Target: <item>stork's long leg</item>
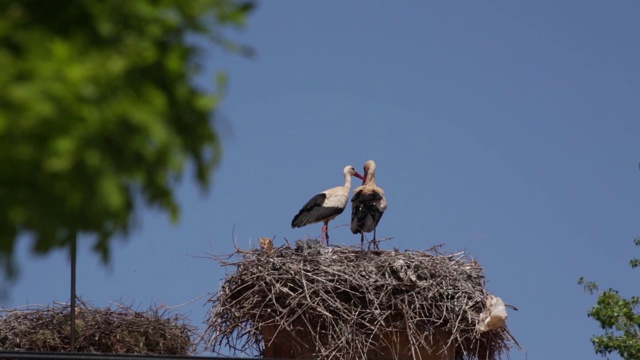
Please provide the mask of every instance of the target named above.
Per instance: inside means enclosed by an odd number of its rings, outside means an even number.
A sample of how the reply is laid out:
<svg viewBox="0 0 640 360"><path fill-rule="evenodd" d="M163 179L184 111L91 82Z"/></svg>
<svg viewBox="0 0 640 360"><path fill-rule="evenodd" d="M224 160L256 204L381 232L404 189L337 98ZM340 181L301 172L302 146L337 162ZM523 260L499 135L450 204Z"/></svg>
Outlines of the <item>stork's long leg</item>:
<svg viewBox="0 0 640 360"><path fill-rule="evenodd" d="M359 232L361 233L361 250L364 251L364 236L363 232Z"/></svg>
<svg viewBox="0 0 640 360"><path fill-rule="evenodd" d="M324 237L326 240L326 245L329 246L329 242L328 225L328 221L326 221L324 222L323 231Z"/></svg>
<svg viewBox="0 0 640 360"><path fill-rule="evenodd" d="M374 249L379 250L378 242L376 236L376 228L374 228L373 234L374 232L373 239L373 243Z"/></svg>

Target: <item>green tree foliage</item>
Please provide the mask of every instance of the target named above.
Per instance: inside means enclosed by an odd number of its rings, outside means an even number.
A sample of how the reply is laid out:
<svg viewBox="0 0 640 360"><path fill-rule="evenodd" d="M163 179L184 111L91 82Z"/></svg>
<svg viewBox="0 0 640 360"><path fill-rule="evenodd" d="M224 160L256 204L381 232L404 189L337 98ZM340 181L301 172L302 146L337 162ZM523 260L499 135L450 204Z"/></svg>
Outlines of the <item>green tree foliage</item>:
<svg viewBox="0 0 640 360"><path fill-rule="evenodd" d="M597 354L604 356L614 353L618 353L625 360L635 360L640 359L640 314L637 310L640 303L640 297L634 296L627 298L621 297L617 290L611 289L599 292L598 299L596 305L588 312L588 316L596 320L604 331L604 334L592 337L591 341ZM585 290L592 294L598 290L598 285L593 282L584 280L584 278L580 278L578 283L584 286ZM640 259L635 258L630 261L630 266L633 268L640 266ZM640 238L635 238L635 245L640 246Z"/></svg>
<svg viewBox="0 0 640 360"><path fill-rule="evenodd" d="M140 205L154 206L170 214L173 221L179 218L179 207L171 189L183 173L186 163L192 163L198 183L206 190L213 169L220 159L221 151L218 135L212 124L213 111L219 100L219 94L208 94L193 85L193 77L199 70L198 47L185 36L200 36L211 44L230 45L221 34L222 28L242 26L254 4L230 0L145 0L123 1L67 0L0 0L0 152L0 264L6 275L13 276L16 266L13 252L18 238L33 238L33 250L44 254L54 248L67 246L75 234L95 236L95 250L106 261L109 255L109 241L115 236L125 236L130 232L135 211Z"/></svg>

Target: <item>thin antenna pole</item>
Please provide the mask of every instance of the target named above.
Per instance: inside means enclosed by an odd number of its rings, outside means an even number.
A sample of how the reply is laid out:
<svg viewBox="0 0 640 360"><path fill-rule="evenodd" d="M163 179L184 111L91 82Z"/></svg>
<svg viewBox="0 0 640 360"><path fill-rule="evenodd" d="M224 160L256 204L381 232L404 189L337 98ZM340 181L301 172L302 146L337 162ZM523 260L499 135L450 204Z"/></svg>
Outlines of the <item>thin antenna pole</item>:
<svg viewBox="0 0 640 360"><path fill-rule="evenodd" d="M74 232L72 237L70 246L71 268L71 308L70 313L71 322L70 327L71 331L70 338L70 352L76 352L76 323L75 319L76 311L76 272L77 238L77 234L78 233Z"/></svg>

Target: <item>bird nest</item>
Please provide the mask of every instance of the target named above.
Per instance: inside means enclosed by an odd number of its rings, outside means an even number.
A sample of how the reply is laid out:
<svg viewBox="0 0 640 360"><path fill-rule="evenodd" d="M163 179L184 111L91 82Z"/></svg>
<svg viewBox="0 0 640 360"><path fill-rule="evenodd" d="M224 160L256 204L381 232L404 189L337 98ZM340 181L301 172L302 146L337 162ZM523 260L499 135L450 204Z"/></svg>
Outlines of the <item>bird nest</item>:
<svg viewBox="0 0 640 360"><path fill-rule="evenodd" d="M496 359L518 345L506 326L487 331L479 331L477 327L481 314L487 310L487 293L482 266L462 253L441 254L436 247L426 251L363 251L345 247L318 247L298 244L297 249L285 245L276 249L239 251L226 258L214 258L224 266L236 266L236 271L227 275L219 291L208 300L211 307L204 336L206 348L216 353L230 349L234 355L274 355L264 352L279 337L287 337L298 349L296 357L326 359L359 359L389 357L402 358L395 353L384 352L396 342L415 359L416 354L426 348L434 349L435 338L445 338L437 351L453 352L455 359Z"/></svg>
<svg viewBox="0 0 640 360"><path fill-rule="evenodd" d="M193 338L196 329L187 324L183 317L155 308L142 311L137 311L127 306L118 304L113 308L97 308L80 301L76 308L76 351L90 353L139 354L188 355L194 348ZM13 309L0 309L0 351L70 352L70 304L57 303L48 306L30 306Z"/></svg>

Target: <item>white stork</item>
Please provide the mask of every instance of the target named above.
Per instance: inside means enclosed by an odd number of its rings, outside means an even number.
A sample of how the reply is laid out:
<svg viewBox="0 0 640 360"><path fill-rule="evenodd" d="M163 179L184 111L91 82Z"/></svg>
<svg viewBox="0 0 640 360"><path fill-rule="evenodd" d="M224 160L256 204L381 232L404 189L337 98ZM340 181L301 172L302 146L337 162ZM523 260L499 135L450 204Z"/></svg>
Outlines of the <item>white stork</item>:
<svg viewBox="0 0 640 360"><path fill-rule="evenodd" d="M375 248L378 248L376 237L376 228L383 214L387 207L387 204L383 189L376 185L375 178L376 164L372 159L365 163L364 167L365 179L362 185L358 187L354 190L354 194L351 200L352 204L352 213L351 230L353 234L361 233L361 247L363 250L364 244L364 233L373 231L373 238L372 242Z"/></svg>
<svg viewBox="0 0 640 360"><path fill-rule="evenodd" d="M365 178L355 170L354 166L348 165L343 170L345 181L344 186L335 187L324 191L314 196L307 202L293 219L291 224L292 228L296 228L323 221L322 234L321 238L323 243L329 244L328 223L343 212L348 201L349 192L351 187L351 176L355 176L364 181Z"/></svg>

